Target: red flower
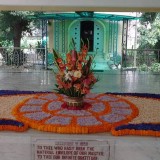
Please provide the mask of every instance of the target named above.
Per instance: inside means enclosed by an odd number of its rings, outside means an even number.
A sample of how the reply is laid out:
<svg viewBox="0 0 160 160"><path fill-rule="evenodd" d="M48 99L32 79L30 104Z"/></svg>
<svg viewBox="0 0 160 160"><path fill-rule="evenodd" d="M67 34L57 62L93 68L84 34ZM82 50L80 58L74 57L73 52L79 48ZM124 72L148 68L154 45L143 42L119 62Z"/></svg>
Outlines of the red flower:
<svg viewBox="0 0 160 160"><path fill-rule="evenodd" d="M60 64L63 62L61 58L57 58L57 60L56 61Z"/></svg>
<svg viewBox="0 0 160 160"><path fill-rule="evenodd" d="M97 79L95 78L91 68L92 64L92 58L91 56L87 57L88 49L87 45L84 45L79 53L75 50L75 44L76 43L72 42L74 47L70 52L66 54L66 59L62 59L60 55L54 50L53 49L54 58L55 58L58 70L57 77L56 75L57 84L59 85L56 85L58 89L57 89L59 93L64 94L75 97L82 97L89 92L92 87L97 81Z"/></svg>
<svg viewBox="0 0 160 160"><path fill-rule="evenodd" d="M70 89L72 87L71 83L65 83L64 86L65 89Z"/></svg>
<svg viewBox="0 0 160 160"><path fill-rule="evenodd" d="M81 84L77 83L79 84L74 84L74 87L77 91L80 90L81 86Z"/></svg>
<svg viewBox="0 0 160 160"><path fill-rule="evenodd" d="M72 60L72 57L70 53L67 53L66 55L66 59L69 64Z"/></svg>
<svg viewBox="0 0 160 160"><path fill-rule="evenodd" d="M68 69L69 70L71 70L73 68L73 64L67 63L66 66Z"/></svg>
<svg viewBox="0 0 160 160"><path fill-rule="evenodd" d="M87 45L84 45L82 48L82 53L87 53L88 52L88 48Z"/></svg>
<svg viewBox="0 0 160 160"><path fill-rule="evenodd" d="M79 61L77 64L77 69L80 70L82 69L82 65Z"/></svg>

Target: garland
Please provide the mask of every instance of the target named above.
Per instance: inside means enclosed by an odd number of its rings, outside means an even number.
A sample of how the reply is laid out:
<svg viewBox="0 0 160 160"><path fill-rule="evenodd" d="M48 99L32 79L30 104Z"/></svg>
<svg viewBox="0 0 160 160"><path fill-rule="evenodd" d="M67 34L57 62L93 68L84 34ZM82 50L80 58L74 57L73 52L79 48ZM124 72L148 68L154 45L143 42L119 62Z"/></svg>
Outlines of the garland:
<svg viewBox="0 0 160 160"><path fill-rule="evenodd" d="M76 122L77 120L76 116L73 118L72 123L70 126L55 125L54 126L49 124L48 125L44 125L42 124L45 120L40 123L35 123L38 121L30 121L30 120L23 117L24 118L20 117L24 114L21 113L17 114L19 111L19 107L26 103L29 99L27 99L23 101L16 106L13 111L13 114L16 116L17 120L8 119L2 118L4 119L0 119L0 130L24 131L28 128L28 125L33 128L43 131L46 131L60 133L94 133L111 131L112 134L116 136L129 135L134 135L155 136L160 136L160 124L145 123L137 124L126 124L129 122L134 118L138 116L138 110L135 105L124 99L118 96L119 100L121 100L125 101L129 104L132 109L132 113L128 116L126 116L125 120L122 120L118 122L113 123L105 122L105 125L101 126L82 126L84 127L77 126ZM160 95L156 94L142 93L109 93L105 94L101 94L96 96L96 99L104 95L110 95L108 96L118 97L115 95L128 96L143 97L147 99L155 99L159 100L160 96ZM23 91L16 91L2 90L1 92L0 90L0 95L4 95L6 96L10 95L14 95L33 94L34 99L39 99L39 97L46 96L46 95L52 93L50 92L45 92ZM47 100L49 101L44 105L43 106L43 110L47 112L54 113L54 111L48 111L47 105L51 102L51 100ZM59 99L56 100L63 101L63 97L59 95L58 94ZM109 107L106 111L106 113L110 113L111 112L111 108ZM105 112L102 112L98 114L102 116ZM95 113L92 115L96 116L97 114ZM94 100L94 97L89 99ZM102 102L107 105L109 105L105 102ZM46 98L42 98L43 100ZM65 117L67 116L62 116ZM99 120L97 117L96 118Z"/></svg>
<svg viewBox="0 0 160 160"><path fill-rule="evenodd" d="M94 103L89 102L93 105L85 110L68 110L63 108L64 98L63 96L53 93L51 93L57 97L55 100L51 100L45 97L49 97L51 94L40 94L33 97L31 101L27 99L23 101L16 106L12 112L14 116L15 116L17 120L21 120L32 128L44 131L61 133L84 134L106 132L110 131L113 126L117 125L121 125L129 122L138 115L138 110L136 106L132 103L122 98L117 97L113 95L102 94L96 95L95 93L95 97L92 97L85 99L93 102ZM112 110L114 107L111 106L110 101L108 102L107 98L116 99L115 103L120 105L117 109L119 108L121 112L121 107L126 111L130 111L124 115L124 113L120 114L121 113L114 114ZM26 105L30 105L30 107L35 108L35 111L31 111L27 110L22 112L22 108L25 108ZM49 110L49 105L52 104L57 107L59 105L56 103L61 103L60 107L54 110ZM123 105L127 105L128 107L123 108ZM42 103L38 108L36 105ZM34 116L39 118L34 119ZM100 112L99 109L103 109ZM38 104L34 103L37 101ZM115 120L118 118L120 120ZM121 104L122 102L122 107Z"/></svg>
<svg viewBox="0 0 160 160"><path fill-rule="evenodd" d="M160 124L154 124L142 123L140 124L129 124L118 126L114 128L113 127L111 131L112 133L112 134L116 136L129 135L139 135L143 136L141 135L146 136L155 136L159 137L160 135Z"/></svg>
<svg viewBox="0 0 160 160"><path fill-rule="evenodd" d="M22 132L27 130L28 129L28 125L22 122L15 120L10 119L6 119L2 118L4 119L0 119L0 130L6 130L11 131Z"/></svg>

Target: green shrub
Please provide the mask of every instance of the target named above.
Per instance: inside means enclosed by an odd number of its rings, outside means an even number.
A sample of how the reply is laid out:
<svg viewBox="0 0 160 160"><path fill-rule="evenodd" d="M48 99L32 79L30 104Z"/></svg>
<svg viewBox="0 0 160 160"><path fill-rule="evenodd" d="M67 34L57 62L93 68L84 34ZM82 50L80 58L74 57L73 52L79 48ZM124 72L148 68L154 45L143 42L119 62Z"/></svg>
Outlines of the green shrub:
<svg viewBox="0 0 160 160"><path fill-rule="evenodd" d="M160 63L153 63L151 66L151 71L154 72L160 72Z"/></svg>
<svg viewBox="0 0 160 160"><path fill-rule="evenodd" d="M148 71L148 66L146 64L142 64L144 65L139 66L139 70L142 71Z"/></svg>

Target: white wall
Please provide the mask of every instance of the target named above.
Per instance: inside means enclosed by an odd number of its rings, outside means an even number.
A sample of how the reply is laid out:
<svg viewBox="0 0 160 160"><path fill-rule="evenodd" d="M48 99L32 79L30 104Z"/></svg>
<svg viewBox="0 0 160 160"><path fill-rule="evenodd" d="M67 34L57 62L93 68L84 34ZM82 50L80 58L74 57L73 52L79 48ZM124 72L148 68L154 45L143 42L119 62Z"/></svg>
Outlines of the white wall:
<svg viewBox="0 0 160 160"><path fill-rule="evenodd" d="M65 10L86 10L103 11L110 11L110 9L116 11L133 10L141 10L145 8L146 8L149 10L155 11L155 8L157 8L157 10L160 10L160 0L0 0L0 7L1 11L3 8L4 10L12 8L13 9L17 8L18 9L25 9L27 8L31 10L31 9L42 10L64 11Z"/></svg>
<svg viewBox="0 0 160 160"><path fill-rule="evenodd" d="M30 5L39 6L43 5L48 6L70 6L68 7L75 6L82 6L86 7L90 6L97 7L160 7L160 0L0 0L0 5L15 5L19 6L24 5Z"/></svg>

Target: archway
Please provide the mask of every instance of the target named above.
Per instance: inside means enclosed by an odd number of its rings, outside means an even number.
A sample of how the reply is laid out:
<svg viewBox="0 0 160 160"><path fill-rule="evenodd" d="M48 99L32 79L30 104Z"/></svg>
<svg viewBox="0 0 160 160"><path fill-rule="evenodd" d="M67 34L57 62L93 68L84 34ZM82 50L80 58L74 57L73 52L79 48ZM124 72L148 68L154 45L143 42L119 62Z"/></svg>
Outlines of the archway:
<svg viewBox="0 0 160 160"><path fill-rule="evenodd" d="M72 22L68 28L68 33L69 41L72 37L73 38L76 44L76 48L79 52L81 45L81 39L86 43L88 37L90 47L89 52L95 52L97 51L103 53L104 49L104 26L96 20L81 20L81 21L76 20Z"/></svg>

